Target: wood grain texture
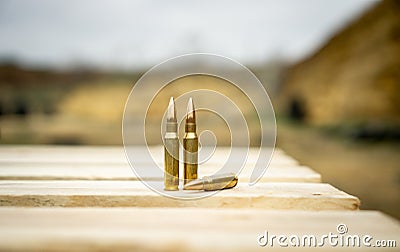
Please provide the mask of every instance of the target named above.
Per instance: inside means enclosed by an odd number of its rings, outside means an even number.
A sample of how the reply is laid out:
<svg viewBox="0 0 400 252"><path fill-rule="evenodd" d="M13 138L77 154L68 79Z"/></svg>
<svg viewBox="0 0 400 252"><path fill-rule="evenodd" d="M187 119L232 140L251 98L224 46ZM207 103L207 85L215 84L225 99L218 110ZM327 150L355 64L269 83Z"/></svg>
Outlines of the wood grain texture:
<svg viewBox="0 0 400 252"><path fill-rule="evenodd" d="M126 158L122 147L107 147L85 146L74 147L64 146L0 146L0 180L140 180L132 170ZM280 150L276 150L273 158L265 174L260 180L262 182L270 181L281 182L321 182L321 175L307 167L298 165L295 160L285 154ZM163 149L160 145L149 148L155 160L145 160L143 153L148 150L138 147L132 147L132 152L137 154L139 164L135 163L136 167L139 166L144 170L150 170L155 167L159 170L163 171ZM199 176L209 175L213 174L223 167L224 162L229 155L230 148L222 147L215 152L213 157L199 166ZM242 182L248 182L255 165L257 158L257 149L251 148L249 154L247 161L239 177ZM141 179L148 180L163 180L163 174L159 172L156 174L150 174L142 175ZM243 152L248 151L243 148Z"/></svg>
<svg viewBox="0 0 400 252"><path fill-rule="evenodd" d="M45 146L36 146L0 145L0 162L15 163L34 163L38 162L43 163L89 163L112 164L117 164L126 163L127 159L123 148L114 146ZM162 164L163 160L163 148L160 146L154 146L147 148L132 146L129 151L135 159L137 163L149 163L144 154L150 152L156 163ZM271 162L272 165L298 165L298 161L287 155L281 149L275 149ZM214 153L214 155L206 162L210 164L222 164L229 156L230 148L223 147L219 147ZM236 148L243 149L243 153L248 151L247 163L252 164L257 161L258 151L255 147L248 150L245 148Z"/></svg>
<svg viewBox="0 0 400 252"><path fill-rule="evenodd" d="M320 183L258 183L252 187L240 182L236 188L221 191L211 197L207 197L199 200L178 200L165 197L152 191L139 181L0 181L0 206L32 206L36 207L51 206L74 207L92 207L96 206L109 207L210 207L240 208L283 209L322 210L355 210L359 208L360 202L357 198L339 190L328 184ZM163 187L162 182L154 182L156 186ZM203 196L202 192L188 192ZM176 195L187 192L177 191Z"/></svg>
<svg viewBox="0 0 400 252"><path fill-rule="evenodd" d="M280 251L287 248L280 248L276 241L273 246L260 247L257 242L258 237L268 231L269 235L301 236L306 235L314 235L319 238L330 233L337 234L337 224L347 224L349 235L369 235L373 237L372 243L379 239L390 239L399 241L400 233L400 226L399 222L381 213L373 211L329 211L317 212L295 211L271 211L252 209L208 209L186 208L15 208L2 207L0 211L0 251L7 251L185 251ZM352 247L340 247L333 248L326 242L324 247L318 248L323 251L355 251ZM398 248L385 248L377 251L398 251ZM309 251L309 247L302 248L296 247L296 251ZM364 251L366 247L361 247L356 251Z"/></svg>
<svg viewBox="0 0 400 252"><path fill-rule="evenodd" d="M0 163L0 180L140 180L132 170L128 163L122 164L86 164L56 163L52 164L46 163L16 163ZM287 166L270 166L264 175L259 182L321 182L321 176L317 173L308 167L304 166L289 165ZM208 164L199 166L199 176L211 175L218 171L221 167L217 165ZM246 165L240 174L239 179L243 182L248 182L253 168L251 165ZM162 180L164 177L151 176L141 177L145 180ZM142 166L145 167L144 163Z"/></svg>

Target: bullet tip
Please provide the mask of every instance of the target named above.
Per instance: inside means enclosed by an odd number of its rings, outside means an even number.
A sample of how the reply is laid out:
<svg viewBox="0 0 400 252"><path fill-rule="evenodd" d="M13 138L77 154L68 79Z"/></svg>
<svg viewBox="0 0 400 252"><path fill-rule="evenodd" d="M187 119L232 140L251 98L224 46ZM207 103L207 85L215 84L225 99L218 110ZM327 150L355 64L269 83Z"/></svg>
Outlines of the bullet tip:
<svg viewBox="0 0 400 252"><path fill-rule="evenodd" d="M176 121L176 116L175 105L173 97L171 97L169 103L167 113L167 122L176 122L177 120Z"/></svg>
<svg viewBox="0 0 400 252"><path fill-rule="evenodd" d="M184 185L183 189L188 190L202 190L204 188L203 183L203 181L198 179L199 180L194 180L189 182Z"/></svg>
<svg viewBox="0 0 400 252"><path fill-rule="evenodd" d="M196 123L195 110L193 101L192 97L190 97L188 103L187 109L187 113L186 122L189 123Z"/></svg>

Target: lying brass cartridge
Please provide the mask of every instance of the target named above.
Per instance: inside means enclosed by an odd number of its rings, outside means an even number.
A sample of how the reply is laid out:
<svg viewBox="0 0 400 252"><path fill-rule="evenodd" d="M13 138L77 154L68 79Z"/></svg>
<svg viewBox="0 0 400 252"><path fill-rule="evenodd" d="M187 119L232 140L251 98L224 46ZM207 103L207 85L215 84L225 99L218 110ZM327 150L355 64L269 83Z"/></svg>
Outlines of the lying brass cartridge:
<svg viewBox="0 0 400 252"><path fill-rule="evenodd" d="M221 174L209 176L206 176L201 179L193 180L189 182L184 185L184 189L189 190L202 190L209 191L227 189L232 188L236 186L238 182L238 180L237 176L233 173L228 173L226 174Z"/></svg>
<svg viewBox="0 0 400 252"><path fill-rule="evenodd" d="M197 179L198 175L198 139L196 131L196 121L195 110L192 98L190 98L188 103L186 120L185 125L185 134L183 139L184 169L184 184L185 184L193 180Z"/></svg>
<svg viewBox="0 0 400 252"><path fill-rule="evenodd" d="M169 102L167 114L166 132L164 138L164 190L178 190L179 182L179 142L177 130L178 130L176 117L175 104L172 96Z"/></svg>

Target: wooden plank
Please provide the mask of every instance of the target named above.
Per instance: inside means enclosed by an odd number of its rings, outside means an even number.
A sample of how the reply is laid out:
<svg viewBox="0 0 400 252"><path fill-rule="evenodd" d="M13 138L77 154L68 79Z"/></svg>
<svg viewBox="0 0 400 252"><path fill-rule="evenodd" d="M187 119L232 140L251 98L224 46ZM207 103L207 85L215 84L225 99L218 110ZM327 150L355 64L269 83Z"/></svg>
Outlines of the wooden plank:
<svg viewBox="0 0 400 252"><path fill-rule="evenodd" d="M293 209L316 210L358 210L360 202L357 198L339 190L328 184L320 183L259 183L253 186L240 182L236 188L221 191L211 197L204 198L199 200L178 200L165 197L158 194L147 188L142 182L136 181L0 181L0 206L53 206L74 207L83 206L90 207L97 206L108 207L129 206L152 207L227 207L244 208L248 207L266 209ZM162 182L152 182L159 188L163 188ZM184 191L176 191L174 195L181 195ZM189 192L202 196L203 192Z"/></svg>
<svg viewBox="0 0 400 252"><path fill-rule="evenodd" d="M124 150L120 147L106 147L84 146L75 147L65 146L0 146L0 179L5 180L16 180L20 179L29 180L34 179L49 180L53 180L57 179L61 180L85 179L96 180L138 180L137 176L133 173L125 157ZM283 157L283 151L277 150L269 168L261 181L308 182L321 182L321 175L306 167L299 167L290 157ZM221 168L223 161L229 154L229 148L221 147L208 162L200 165L199 174L201 176L213 174ZM240 176L240 180L244 182L248 182L254 166L257 150L253 148L250 152L249 158ZM150 148L158 164L157 164L162 170L163 149L159 146L155 146ZM162 174L160 175L150 175L141 178L148 180L162 180ZM140 164L142 167L155 166L147 161L147 163ZM139 153L143 152L143 148L133 147Z"/></svg>
<svg viewBox="0 0 400 252"><path fill-rule="evenodd" d="M138 180L138 178L131 168L128 163L122 164L81 164L59 163L50 164L48 163L13 163L0 163L0 180ZM278 166L274 165L269 167L265 175L261 178L260 182L268 182L272 181L279 182L321 182L321 175L306 166ZM216 165L205 164L199 166L199 176L203 176L213 174L218 171L221 167ZM254 167L250 165L246 165L238 178L243 182L249 182L251 173ZM162 180L162 177L150 176L141 178L145 180Z"/></svg>
<svg viewBox="0 0 400 252"><path fill-rule="evenodd" d="M0 251L140 251L282 251L276 239L272 247L270 242L264 247L260 247L257 241L259 236L268 231L269 236L274 235L294 236L313 235L317 238L319 244L323 235L338 235L337 228L338 224L345 224L348 229L345 235L371 236L370 244L374 244L378 240L396 240L398 245L400 234L400 226L399 222L381 213L374 211L329 211L317 212L295 211L269 211L253 209L218 209L146 208L12 208L5 207L0 209ZM354 251L353 247L340 246L332 247L326 239L325 246L318 248L323 251ZM294 247L300 251L308 251L310 247ZM384 248L384 251L398 251L398 248ZM361 243L360 251L365 250L365 246Z"/></svg>
<svg viewBox="0 0 400 252"><path fill-rule="evenodd" d="M30 146L4 145L0 147L0 162L18 162L33 163L37 162L44 163L100 163L115 164L126 163L125 150L121 147L111 146ZM298 165L297 161L284 153L278 149L274 153L271 164L276 165ZM223 147L218 147L213 156L207 162L210 164L221 164L229 155L229 148ZM133 146L128 150L133 153L137 159L136 163L148 163L148 160L144 159L143 151L148 151L141 147ZM160 146L152 146L149 150L157 163L162 163L163 157L163 148ZM255 148L250 148L247 163L252 164L256 162L258 155L258 150ZM243 152L248 151L244 147Z"/></svg>

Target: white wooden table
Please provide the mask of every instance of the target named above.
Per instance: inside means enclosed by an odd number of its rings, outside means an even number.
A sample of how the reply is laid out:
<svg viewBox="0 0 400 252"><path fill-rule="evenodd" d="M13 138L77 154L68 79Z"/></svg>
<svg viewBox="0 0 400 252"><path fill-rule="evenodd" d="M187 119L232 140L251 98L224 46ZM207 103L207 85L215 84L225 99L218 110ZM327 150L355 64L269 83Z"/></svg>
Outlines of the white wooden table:
<svg viewBox="0 0 400 252"><path fill-rule="evenodd" d="M267 229L277 235L296 235L313 234L317 236L335 232L338 224L345 223L351 234L370 234L376 239L397 240L400 236L399 222L383 214L373 211L359 211L360 202L358 198L340 190L329 184L321 183L321 175L309 168L300 164L281 150L275 151L270 167L260 181L254 187L248 184L251 172L251 164L255 162L256 150L250 150L247 164L239 177L239 183L236 188L219 192L213 196L198 200L183 201L164 197L148 189L132 172L121 147L96 147L88 146L78 147L56 146L12 146L2 145L0 151L0 251L98 251L116 250L121 251L242 251L281 250L280 246L260 247L256 238ZM200 176L216 172L228 150L221 148L210 161L199 168ZM162 165L162 147L156 146L151 148L158 165ZM324 246L322 250L347 250L352 248ZM145 180L163 183L159 178L146 176ZM145 167L152 165L144 161L141 165Z"/></svg>

